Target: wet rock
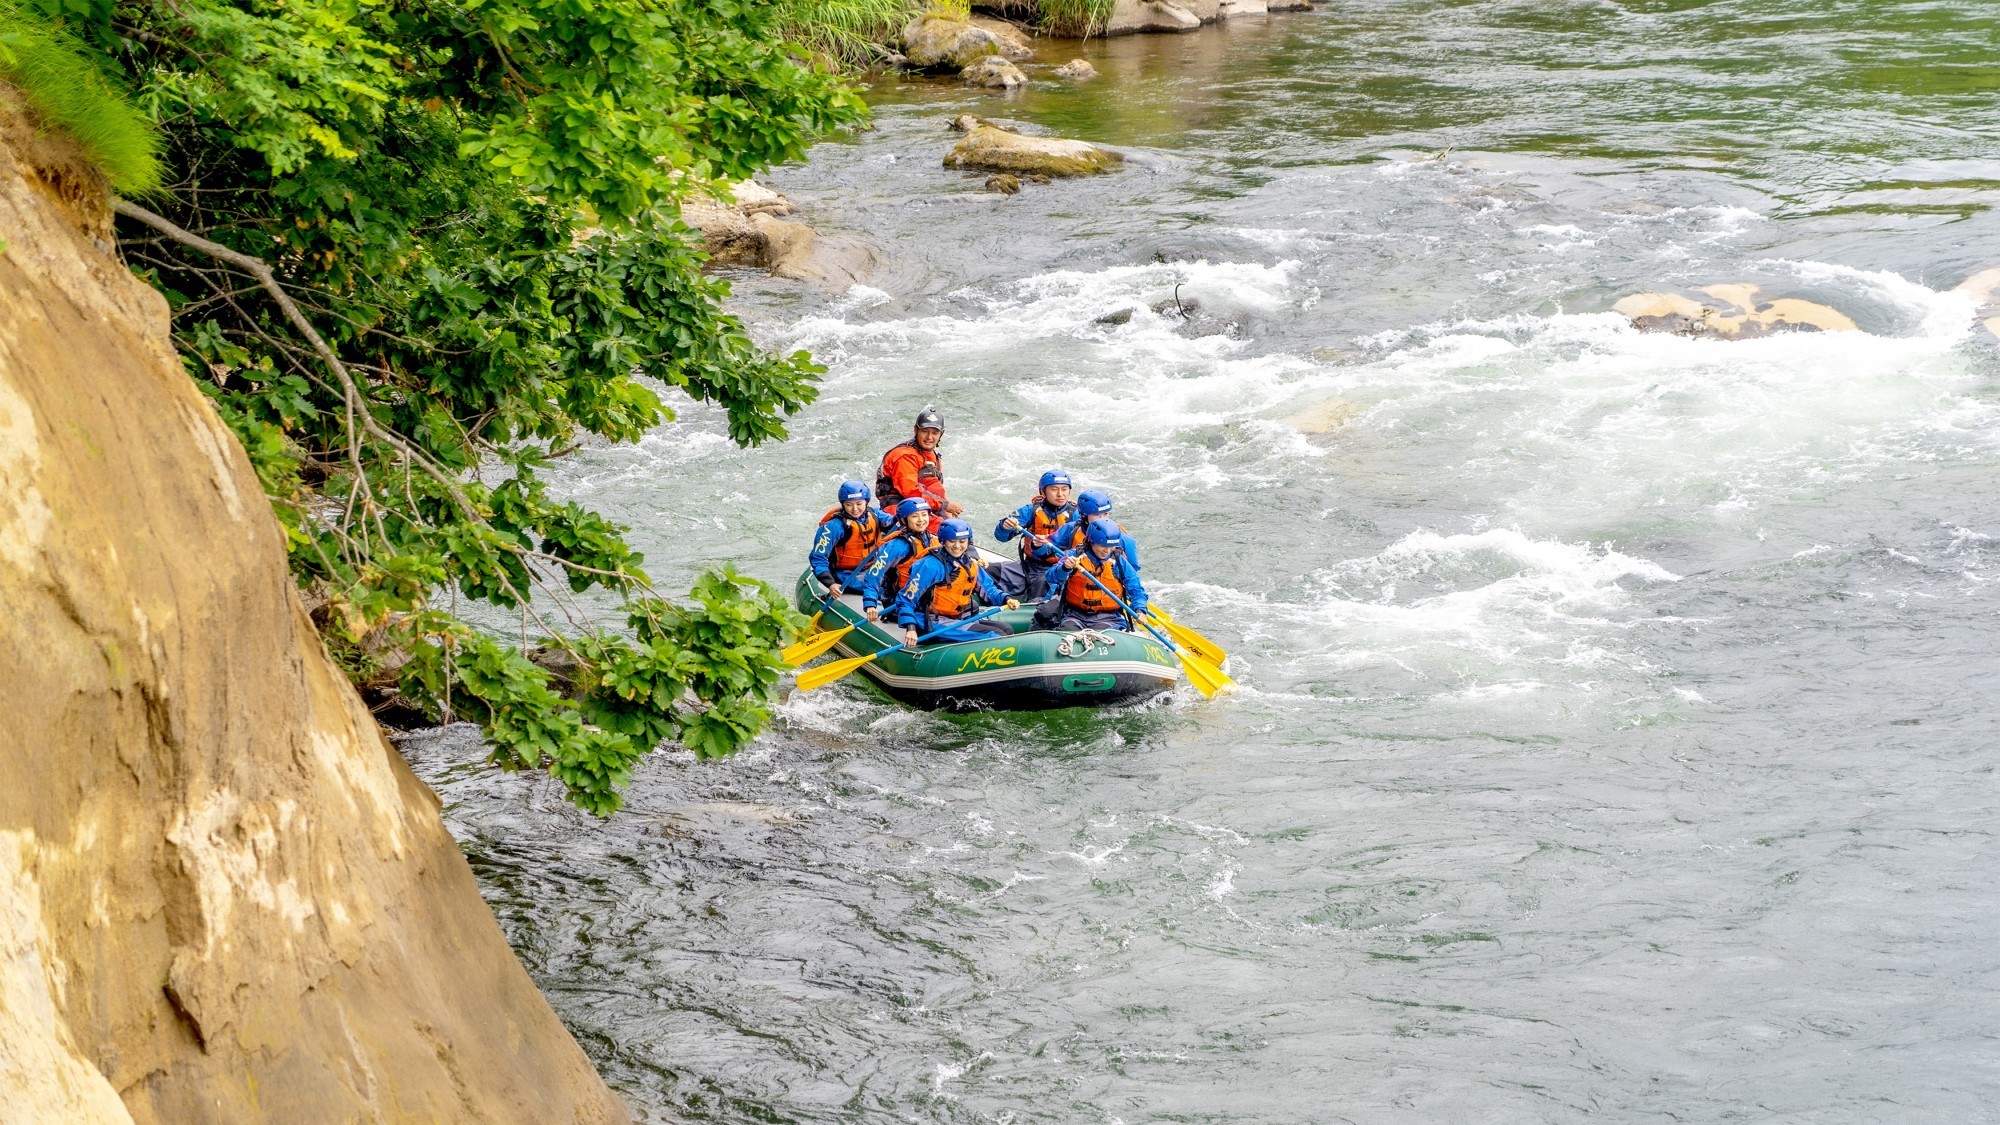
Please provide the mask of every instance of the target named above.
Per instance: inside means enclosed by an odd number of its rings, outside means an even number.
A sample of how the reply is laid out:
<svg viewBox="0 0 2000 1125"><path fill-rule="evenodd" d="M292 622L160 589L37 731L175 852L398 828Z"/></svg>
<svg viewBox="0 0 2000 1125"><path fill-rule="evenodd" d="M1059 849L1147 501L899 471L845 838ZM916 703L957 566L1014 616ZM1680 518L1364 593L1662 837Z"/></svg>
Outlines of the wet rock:
<svg viewBox="0 0 2000 1125"><path fill-rule="evenodd" d="M767 214L777 216L785 216L797 213L799 208L779 192L752 180L746 180L731 185L730 190L731 199L736 209L745 214Z"/></svg>
<svg viewBox="0 0 2000 1125"><path fill-rule="evenodd" d="M1028 137L988 125L983 125L970 131L943 159L944 166L972 170L1015 173L1037 173L1054 177L1078 176L1108 172L1123 161L1120 155L1082 141L1056 138Z"/></svg>
<svg viewBox="0 0 2000 1125"><path fill-rule="evenodd" d="M681 220L701 232L710 268L768 267L772 260L767 238L752 220L757 216L777 217L795 214L799 209L780 193L748 179L730 186L726 196L692 200L682 205Z"/></svg>
<svg viewBox="0 0 2000 1125"><path fill-rule="evenodd" d="M1129 323L1137 311L1135 307L1125 307L1095 318L1093 323L1110 326L1123 325Z"/></svg>
<svg viewBox="0 0 2000 1125"><path fill-rule="evenodd" d="M1008 174L996 174L988 177L984 185L987 190L1010 196L1018 193L1021 189L1021 181L1016 176Z"/></svg>
<svg viewBox="0 0 2000 1125"><path fill-rule="evenodd" d="M1027 78L1014 63L996 55L990 55L977 60L962 70L961 79L969 84L991 89L1014 89L1027 84Z"/></svg>
<svg viewBox="0 0 2000 1125"><path fill-rule="evenodd" d="M1056 68L1053 73L1058 77L1075 80L1084 80L1097 77L1099 73L1094 66L1085 59L1074 59Z"/></svg>
<svg viewBox="0 0 2000 1125"><path fill-rule="evenodd" d="M1616 302L1611 310L1629 318L1637 329L1693 337L1732 340L1754 339L1787 332L1855 331L1859 328L1848 316L1826 305L1794 298L1763 299L1757 286L1745 284L1723 284L1694 290L1692 295L1660 292L1633 294Z"/></svg>
<svg viewBox="0 0 2000 1125"><path fill-rule="evenodd" d="M1116 0L1101 32L1106 36L1144 32L1170 32L1191 31L1200 28L1203 20L1188 8L1171 0Z"/></svg>
<svg viewBox="0 0 2000 1125"><path fill-rule="evenodd" d="M1267 0L1267 10L1274 13L1283 12L1310 11L1314 9L1313 0Z"/></svg>
<svg viewBox="0 0 2000 1125"><path fill-rule="evenodd" d="M904 52L911 66L921 69L959 71L986 56L1004 54L1003 46L993 32L966 21L924 14L912 20L903 28L902 37Z"/></svg>
<svg viewBox="0 0 2000 1125"><path fill-rule="evenodd" d="M798 208L778 192L749 181L731 186L730 198L692 201L682 206L681 219L701 232L709 268L764 268L776 277L807 282L836 293L874 274L881 262L873 248L853 239L823 238L808 224L779 217L797 214Z"/></svg>
<svg viewBox="0 0 2000 1125"><path fill-rule="evenodd" d="M990 127L1013 133L1019 133L1019 127L1011 122L980 117L969 114L961 114L950 121L949 128L955 131L968 133L977 128L984 126Z"/></svg>
<svg viewBox="0 0 2000 1125"><path fill-rule="evenodd" d="M1010 59L1018 60L1032 57L1033 52L1028 33L1020 26L1009 21L974 15L968 22L975 27L992 35L999 47L999 53Z"/></svg>
<svg viewBox="0 0 2000 1125"><path fill-rule="evenodd" d="M2000 339L2000 268L1977 271L1954 288L1953 292L1971 301L1975 308L1975 320L1980 329L1993 338Z"/></svg>

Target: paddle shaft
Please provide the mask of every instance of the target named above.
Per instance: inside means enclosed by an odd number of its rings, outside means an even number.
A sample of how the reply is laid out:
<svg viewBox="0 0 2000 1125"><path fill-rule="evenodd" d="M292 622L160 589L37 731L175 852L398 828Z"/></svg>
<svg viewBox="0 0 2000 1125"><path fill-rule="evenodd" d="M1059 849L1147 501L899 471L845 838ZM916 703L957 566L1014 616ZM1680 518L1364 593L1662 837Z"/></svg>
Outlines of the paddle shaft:
<svg viewBox="0 0 2000 1125"><path fill-rule="evenodd" d="M1003 605L990 608L968 618L952 619L950 623L923 635L918 638L918 644L953 630L961 628L1004 611L1007 607ZM904 646L901 641L886 647L873 654L872 659Z"/></svg>

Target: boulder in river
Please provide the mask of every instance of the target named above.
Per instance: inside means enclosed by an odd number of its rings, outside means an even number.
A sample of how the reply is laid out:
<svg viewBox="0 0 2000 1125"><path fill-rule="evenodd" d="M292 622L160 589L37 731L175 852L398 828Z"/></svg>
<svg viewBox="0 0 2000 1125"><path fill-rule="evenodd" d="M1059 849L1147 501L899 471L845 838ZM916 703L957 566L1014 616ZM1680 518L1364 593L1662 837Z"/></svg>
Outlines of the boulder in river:
<svg viewBox="0 0 2000 1125"><path fill-rule="evenodd" d="M1082 141L1057 138L1028 137L987 125L972 129L943 159L944 166L962 169L1014 173L1037 173L1057 177L1079 176L1109 171L1123 160L1119 154Z"/></svg>
<svg viewBox="0 0 2000 1125"><path fill-rule="evenodd" d="M1057 67L1053 72L1057 77L1075 80L1084 80L1097 77L1099 73L1094 66L1086 60L1078 58Z"/></svg>
<svg viewBox="0 0 2000 1125"><path fill-rule="evenodd" d="M775 277L806 282L841 293L876 270L880 258L870 246L853 239L823 238L807 223L782 218L797 213L798 208L778 192L748 180L731 186L730 198L688 202L682 206L681 219L702 233L709 268L767 268Z"/></svg>
<svg viewBox="0 0 2000 1125"><path fill-rule="evenodd" d="M1019 178L1013 175L1004 173L996 173L986 179L985 186L988 191L1010 196L1018 193L1021 189L1021 182Z"/></svg>
<svg viewBox="0 0 2000 1125"><path fill-rule="evenodd" d="M997 55L989 55L975 61L961 72L960 78L969 84L990 89L1014 89L1027 84L1027 78L1015 64Z"/></svg>
<svg viewBox="0 0 2000 1125"><path fill-rule="evenodd" d="M902 33L904 53L911 65L920 69L960 71L985 56L1005 54L1005 50L999 38L991 31L967 21L932 15L921 15L906 23Z"/></svg>
<svg viewBox="0 0 2000 1125"><path fill-rule="evenodd" d="M999 47L999 53L1010 59L1018 60L1032 57L1034 52L1027 33L1018 25L1004 20L975 15L968 22L975 27L992 35Z"/></svg>
<svg viewBox="0 0 2000 1125"><path fill-rule="evenodd" d="M1187 7L1172 0L1116 0L1101 32L1106 36L1144 32L1175 32L1197 30L1204 21Z"/></svg>
<svg viewBox="0 0 2000 1125"><path fill-rule="evenodd" d="M1615 303L1612 310L1629 318L1638 329L1694 337L1733 340L1753 339L1788 332L1855 331L1859 328L1848 316L1826 305L1794 298L1763 299L1757 285L1724 283L1693 290L1693 295L1659 292L1632 294Z"/></svg>

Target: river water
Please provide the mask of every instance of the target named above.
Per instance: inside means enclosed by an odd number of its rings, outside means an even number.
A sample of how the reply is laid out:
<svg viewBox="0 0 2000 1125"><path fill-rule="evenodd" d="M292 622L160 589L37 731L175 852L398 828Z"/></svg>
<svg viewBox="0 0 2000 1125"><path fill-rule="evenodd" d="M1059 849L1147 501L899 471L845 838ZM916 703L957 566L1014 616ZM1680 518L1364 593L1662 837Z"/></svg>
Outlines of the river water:
<svg viewBox="0 0 2000 1125"><path fill-rule="evenodd" d="M1352 0L1316 12L1047 50L1012 97L911 80L876 86L877 125L770 176L824 233L865 237L889 259L882 274L840 298L745 275L739 305L765 341L813 350L832 370L789 444L739 452L703 407L638 445L576 456L562 487L631 525L664 589L723 559L788 588L836 481L864 474L927 403L946 412L949 483L987 527L1053 464L1114 492L1156 599L1227 648L1241 693L1106 712L949 716L906 711L856 681L791 697L755 748L724 764L661 754L635 780L628 811L605 824L565 808L547 780L487 772L467 727L410 739L511 940L562 1016L644 1119L725 1122L1926 1122L2000 1120L1995 688L2000 688L2000 360L1951 286L2000 260L2000 15L1986 0L1650 0L1488 3ZM1864 330L1728 343L1639 334L1606 309L1624 293L1742 282L1840 307ZM1122 172L998 197L938 163L964 110L1122 148ZM1081 52L1104 76L1064 85L1046 67Z"/></svg>

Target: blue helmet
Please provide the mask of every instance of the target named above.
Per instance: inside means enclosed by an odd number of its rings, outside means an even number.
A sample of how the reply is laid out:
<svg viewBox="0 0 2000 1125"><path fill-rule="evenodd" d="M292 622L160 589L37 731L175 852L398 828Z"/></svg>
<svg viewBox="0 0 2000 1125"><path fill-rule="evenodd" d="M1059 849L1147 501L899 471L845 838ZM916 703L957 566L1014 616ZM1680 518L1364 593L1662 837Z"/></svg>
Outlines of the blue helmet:
<svg viewBox="0 0 2000 1125"><path fill-rule="evenodd" d="M1112 509L1112 500L1108 494L1100 490L1087 490L1078 497L1078 510L1081 515L1087 517L1109 513Z"/></svg>
<svg viewBox="0 0 2000 1125"><path fill-rule="evenodd" d="M1055 469L1045 472L1040 478L1039 488L1044 490L1055 485L1069 486L1073 484L1070 476L1065 470Z"/></svg>
<svg viewBox="0 0 2000 1125"><path fill-rule="evenodd" d="M919 512L928 514L931 510L929 505L926 501L916 498L909 498L903 500L898 504L894 514L897 521L905 521L911 516Z"/></svg>
<svg viewBox="0 0 2000 1125"><path fill-rule="evenodd" d="M1093 520L1086 526L1085 537L1088 544L1095 545L1104 545L1114 547L1123 547L1122 530L1113 522L1106 520Z"/></svg>
<svg viewBox="0 0 2000 1125"><path fill-rule="evenodd" d="M962 519L952 518L943 521L938 533L938 537L941 542L946 543L961 540L972 540L973 532L969 523Z"/></svg>
<svg viewBox="0 0 2000 1125"><path fill-rule="evenodd" d="M837 495L839 502L844 503L853 500L866 500L871 498L872 492L870 488L861 481L849 480L842 483L839 487Z"/></svg>

